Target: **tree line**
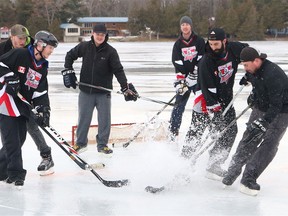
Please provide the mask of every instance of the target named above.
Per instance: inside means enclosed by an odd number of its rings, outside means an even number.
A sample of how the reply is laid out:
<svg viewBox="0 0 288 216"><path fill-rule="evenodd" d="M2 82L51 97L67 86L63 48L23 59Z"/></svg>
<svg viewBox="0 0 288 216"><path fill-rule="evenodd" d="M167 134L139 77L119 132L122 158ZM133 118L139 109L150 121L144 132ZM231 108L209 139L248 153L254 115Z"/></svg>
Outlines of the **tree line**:
<svg viewBox="0 0 288 216"><path fill-rule="evenodd" d="M265 32L270 28L280 29L288 27L288 0L80 0L47 0L43 1L35 0L0 0L0 26L6 26L10 27L16 23L19 23L26 26L33 36L38 30L48 30L54 33L57 38L62 38L62 31L59 27L61 23L76 23L78 17L129 17L128 30L134 35L149 31L154 33L159 37L177 37L179 34L179 20L183 15L187 15L191 17L193 21L193 30L205 38L209 29L213 27L222 27L231 37L235 37L239 40L262 40L265 36Z"/></svg>

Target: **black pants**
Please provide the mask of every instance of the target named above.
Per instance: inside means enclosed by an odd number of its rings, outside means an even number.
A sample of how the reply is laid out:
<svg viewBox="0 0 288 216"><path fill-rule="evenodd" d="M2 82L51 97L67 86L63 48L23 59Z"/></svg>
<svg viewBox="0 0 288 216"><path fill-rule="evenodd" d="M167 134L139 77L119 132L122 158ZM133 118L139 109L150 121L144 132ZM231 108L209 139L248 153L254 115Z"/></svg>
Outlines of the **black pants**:
<svg viewBox="0 0 288 216"><path fill-rule="evenodd" d="M270 163L276 155L280 141L285 133L288 125L288 113L281 113L270 123L266 132L262 140L253 141L248 144L242 141L247 137L248 133L249 132L245 131L241 140L237 148L236 152L233 156L228 169L227 177L234 180L240 175L242 171L242 167L246 164L245 169L243 173L242 181L252 181L256 182L257 179ZM264 113L254 108L249 119L248 124L259 118L264 116Z"/></svg>
<svg viewBox="0 0 288 216"><path fill-rule="evenodd" d="M0 150L0 179L3 180L8 177L12 181L21 180L25 180L26 172L23 168L22 151L21 149L26 137L27 130L26 125L27 118L21 116L19 117L11 117L0 114L0 122L1 122L0 126L2 146Z"/></svg>
<svg viewBox="0 0 288 216"><path fill-rule="evenodd" d="M210 158L209 156L208 168L215 166L220 166L225 162L228 157L236 137L238 131L236 123L228 129L224 133L215 143L209 152ZM198 151L201 148L205 141L201 139L206 128L208 127L211 134L216 129L211 127L212 122L208 114L198 113L193 110L191 124L188 131L186 135L186 143L192 147L194 152ZM235 108L231 107L226 114L221 123L221 125L216 125L222 130L228 126L236 117Z"/></svg>

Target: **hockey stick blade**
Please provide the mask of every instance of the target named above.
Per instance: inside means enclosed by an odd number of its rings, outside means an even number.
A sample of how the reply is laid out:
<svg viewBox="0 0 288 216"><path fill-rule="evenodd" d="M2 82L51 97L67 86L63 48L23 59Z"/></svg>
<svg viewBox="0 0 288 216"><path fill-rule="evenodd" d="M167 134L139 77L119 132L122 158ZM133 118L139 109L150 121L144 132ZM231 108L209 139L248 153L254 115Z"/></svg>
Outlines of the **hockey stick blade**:
<svg viewBox="0 0 288 216"><path fill-rule="evenodd" d="M94 170L92 166L88 164L85 160L81 158L75 150L70 146L68 142L66 142L64 138L54 129L50 126L48 126L44 127L39 125L39 126L56 144L83 170L88 170L96 176L101 183L108 187L120 187L128 185L129 181L128 179L111 181L107 180L105 180ZM19 93L17 94L23 103L24 102L28 106L34 116L38 113L37 112L31 104Z"/></svg>
<svg viewBox="0 0 288 216"><path fill-rule="evenodd" d="M160 187L156 188L158 187L147 186L145 189L146 192L153 193L154 194L159 193L165 190L165 187L164 186Z"/></svg>

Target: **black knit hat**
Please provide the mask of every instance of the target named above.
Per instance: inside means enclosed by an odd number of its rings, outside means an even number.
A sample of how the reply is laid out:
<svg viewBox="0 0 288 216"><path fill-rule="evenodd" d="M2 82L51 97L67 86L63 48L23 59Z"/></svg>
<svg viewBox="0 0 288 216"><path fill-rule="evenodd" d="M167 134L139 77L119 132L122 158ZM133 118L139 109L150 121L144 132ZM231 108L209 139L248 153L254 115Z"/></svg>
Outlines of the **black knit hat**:
<svg viewBox="0 0 288 216"><path fill-rule="evenodd" d="M240 56L240 58L241 62L254 61L256 58L265 59L267 58L267 55L265 53L261 53L255 49L251 47L246 47L241 51Z"/></svg>
<svg viewBox="0 0 288 216"><path fill-rule="evenodd" d="M212 29L211 29L208 36L208 40L224 40L226 37L225 31L223 29L219 28L214 28Z"/></svg>
<svg viewBox="0 0 288 216"><path fill-rule="evenodd" d="M192 19L191 18L187 16L183 16L180 20L180 25L184 23L188 23L192 28Z"/></svg>
<svg viewBox="0 0 288 216"><path fill-rule="evenodd" d="M107 30L105 24L96 24L93 29L93 32L97 33L101 33L106 34L107 32Z"/></svg>

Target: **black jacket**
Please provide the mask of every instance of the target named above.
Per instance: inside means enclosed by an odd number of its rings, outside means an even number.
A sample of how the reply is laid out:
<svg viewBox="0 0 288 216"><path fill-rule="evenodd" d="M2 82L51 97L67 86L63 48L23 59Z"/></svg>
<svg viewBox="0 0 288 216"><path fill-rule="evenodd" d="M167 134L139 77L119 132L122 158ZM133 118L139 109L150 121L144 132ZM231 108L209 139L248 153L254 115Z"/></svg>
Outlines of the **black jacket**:
<svg viewBox="0 0 288 216"><path fill-rule="evenodd" d="M217 106L215 105L221 104L222 108L225 108L233 98L233 90L235 75L238 69L238 66L240 62L240 53L244 47L248 46L248 44L237 42L226 42L226 52L224 56L219 56L214 54L211 50L209 45L207 45L207 51L201 60L199 64L198 79L198 89L201 89L206 102L207 108Z"/></svg>
<svg viewBox="0 0 288 216"><path fill-rule="evenodd" d="M288 78L284 71L276 64L266 59L258 70L254 74L246 73L247 79L252 83L253 89L252 88L253 96L253 106L263 112L265 112L264 119L269 122L272 122L275 117L276 117L278 113L288 113Z"/></svg>
<svg viewBox="0 0 288 216"><path fill-rule="evenodd" d="M197 65L199 61L204 54L205 52L205 42L203 38L198 36L193 31L189 39L190 40L185 40L182 35L182 33L180 36L174 44L172 52L172 62L175 68L175 73L181 73L185 75L186 78L189 73L194 71L195 65Z"/></svg>
<svg viewBox="0 0 288 216"><path fill-rule="evenodd" d="M80 57L82 57L82 65L80 73L80 82L81 82L110 89L114 88L112 84L113 79L113 75L115 75L122 88L123 87L127 86L127 79L125 74L116 49L107 43L108 39L108 33L104 42L97 48L92 36L90 41L84 42L79 43L76 47L73 48L66 54L64 67L68 69L73 69L73 65L74 61ZM80 85L79 89L87 93L103 92L104 91L93 88Z"/></svg>

